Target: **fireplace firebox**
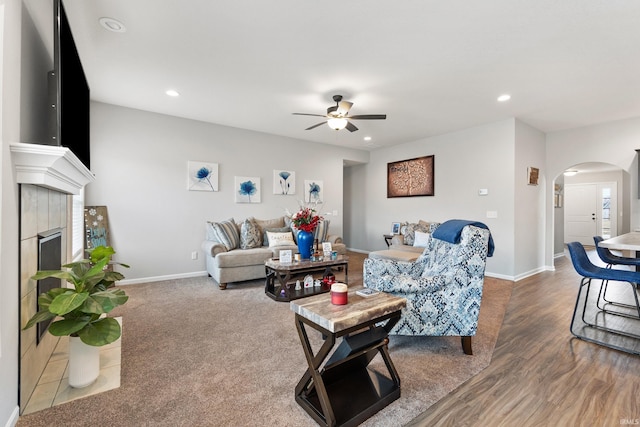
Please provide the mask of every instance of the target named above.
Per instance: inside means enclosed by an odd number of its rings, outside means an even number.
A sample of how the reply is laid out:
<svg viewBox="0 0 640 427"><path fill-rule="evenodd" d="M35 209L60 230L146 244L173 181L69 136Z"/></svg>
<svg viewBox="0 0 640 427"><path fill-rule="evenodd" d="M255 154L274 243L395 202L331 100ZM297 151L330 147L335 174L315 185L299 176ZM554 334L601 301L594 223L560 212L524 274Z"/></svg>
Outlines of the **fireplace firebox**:
<svg viewBox="0 0 640 427"><path fill-rule="evenodd" d="M60 229L55 229L42 233L38 234L38 271L49 270L61 270L62 234ZM54 288L61 287L61 279L48 277L37 281L37 296ZM39 343L43 334L46 332L47 328L52 321L51 319L37 323L37 343Z"/></svg>

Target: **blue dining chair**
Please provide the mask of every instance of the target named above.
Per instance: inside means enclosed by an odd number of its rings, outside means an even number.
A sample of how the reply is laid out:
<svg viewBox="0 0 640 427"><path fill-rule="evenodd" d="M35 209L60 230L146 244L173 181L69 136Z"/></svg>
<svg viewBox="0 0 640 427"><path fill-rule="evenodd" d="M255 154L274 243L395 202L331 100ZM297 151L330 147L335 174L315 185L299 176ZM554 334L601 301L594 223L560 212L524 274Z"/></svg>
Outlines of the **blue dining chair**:
<svg viewBox="0 0 640 427"><path fill-rule="evenodd" d="M615 255L607 248L601 247L600 244L604 239L600 236L594 236L594 241L597 253L600 259L606 264L606 268L611 268L616 265L629 266L636 267L640 267L640 258L634 258ZM599 294L598 302L598 306L600 309L600 300L612 305L629 308L633 308L633 305L607 300L606 295L608 285L608 281L603 281Z"/></svg>
<svg viewBox="0 0 640 427"><path fill-rule="evenodd" d="M620 348L613 346L609 343L592 338L588 338L574 331L575 318L578 311L581 299L582 292L586 287L586 293L584 300L581 317L584 324L592 328L633 338L640 339L640 336L628 331L610 328L586 319L587 304L589 303L589 295L592 279L604 281L626 282L630 284L635 300L635 306L630 306L635 308L637 315L601 309L596 313L611 314L630 318L640 320L640 304L636 290L635 284L640 282L640 272L599 267L595 265L590 261L582 244L578 242L570 242L568 247L572 262L576 272L582 276L580 284L570 328L571 333L576 337L608 347Z"/></svg>

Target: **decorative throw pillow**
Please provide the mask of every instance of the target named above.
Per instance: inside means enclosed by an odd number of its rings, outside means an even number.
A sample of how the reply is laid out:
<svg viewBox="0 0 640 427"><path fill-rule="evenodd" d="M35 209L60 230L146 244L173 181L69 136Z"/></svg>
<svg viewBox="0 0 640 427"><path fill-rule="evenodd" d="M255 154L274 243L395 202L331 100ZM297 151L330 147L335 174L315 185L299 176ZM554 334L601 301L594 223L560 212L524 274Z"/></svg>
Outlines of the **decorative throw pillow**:
<svg viewBox="0 0 640 427"><path fill-rule="evenodd" d="M415 237L415 231L429 232L429 227L415 223L411 223L405 226L403 231L404 237L404 243L407 245L413 246Z"/></svg>
<svg viewBox="0 0 640 427"><path fill-rule="evenodd" d="M414 234L414 241L413 246L415 247L419 247L426 248L430 240L432 234L416 230Z"/></svg>
<svg viewBox="0 0 640 427"><path fill-rule="evenodd" d="M288 232L291 234L291 229L288 227L281 227L277 228L269 228L264 230L263 237L263 245L266 246L270 246L269 238L268 236L268 232L277 232L281 233Z"/></svg>
<svg viewBox="0 0 640 427"><path fill-rule="evenodd" d="M314 239L317 239L319 243L325 242L327 238L328 234L329 224L330 226L330 220L323 219L323 220L319 222L315 230L314 231Z"/></svg>
<svg viewBox="0 0 640 427"><path fill-rule="evenodd" d="M270 248L274 247L294 245L293 238L291 231L283 232L277 232L267 231L268 238L269 242L269 246Z"/></svg>
<svg viewBox="0 0 640 427"><path fill-rule="evenodd" d="M241 224L240 237L240 249L247 249L259 247L262 245L262 234L259 227L253 219L254 218L248 218Z"/></svg>
<svg viewBox="0 0 640 427"><path fill-rule="evenodd" d="M212 223L212 227L217 238L217 240L225 246L227 250L232 250L239 247L240 239L237 226L232 219L218 223Z"/></svg>

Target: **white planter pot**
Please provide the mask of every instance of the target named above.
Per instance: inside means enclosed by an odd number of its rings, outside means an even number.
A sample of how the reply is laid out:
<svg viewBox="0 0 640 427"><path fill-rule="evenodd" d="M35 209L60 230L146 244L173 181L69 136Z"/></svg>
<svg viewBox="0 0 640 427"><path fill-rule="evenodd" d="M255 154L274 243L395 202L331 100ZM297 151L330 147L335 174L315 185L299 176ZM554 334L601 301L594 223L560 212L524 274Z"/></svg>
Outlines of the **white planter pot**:
<svg viewBox="0 0 640 427"><path fill-rule="evenodd" d="M69 386L76 388L81 388L91 385L98 378L100 369L100 347L92 346L83 343L79 337L69 337Z"/></svg>

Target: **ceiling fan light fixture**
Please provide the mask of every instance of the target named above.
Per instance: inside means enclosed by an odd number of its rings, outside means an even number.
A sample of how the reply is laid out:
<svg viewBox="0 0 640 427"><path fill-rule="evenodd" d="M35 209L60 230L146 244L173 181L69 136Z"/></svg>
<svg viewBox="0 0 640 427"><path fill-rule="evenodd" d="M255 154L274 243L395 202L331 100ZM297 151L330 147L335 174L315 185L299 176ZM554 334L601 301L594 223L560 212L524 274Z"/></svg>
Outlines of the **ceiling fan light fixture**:
<svg viewBox="0 0 640 427"><path fill-rule="evenodd" d="M336 130L340 130L344 129L347 125L348 121L344 118L330 118L327 122L328 126L332 129Z"/></svg>

